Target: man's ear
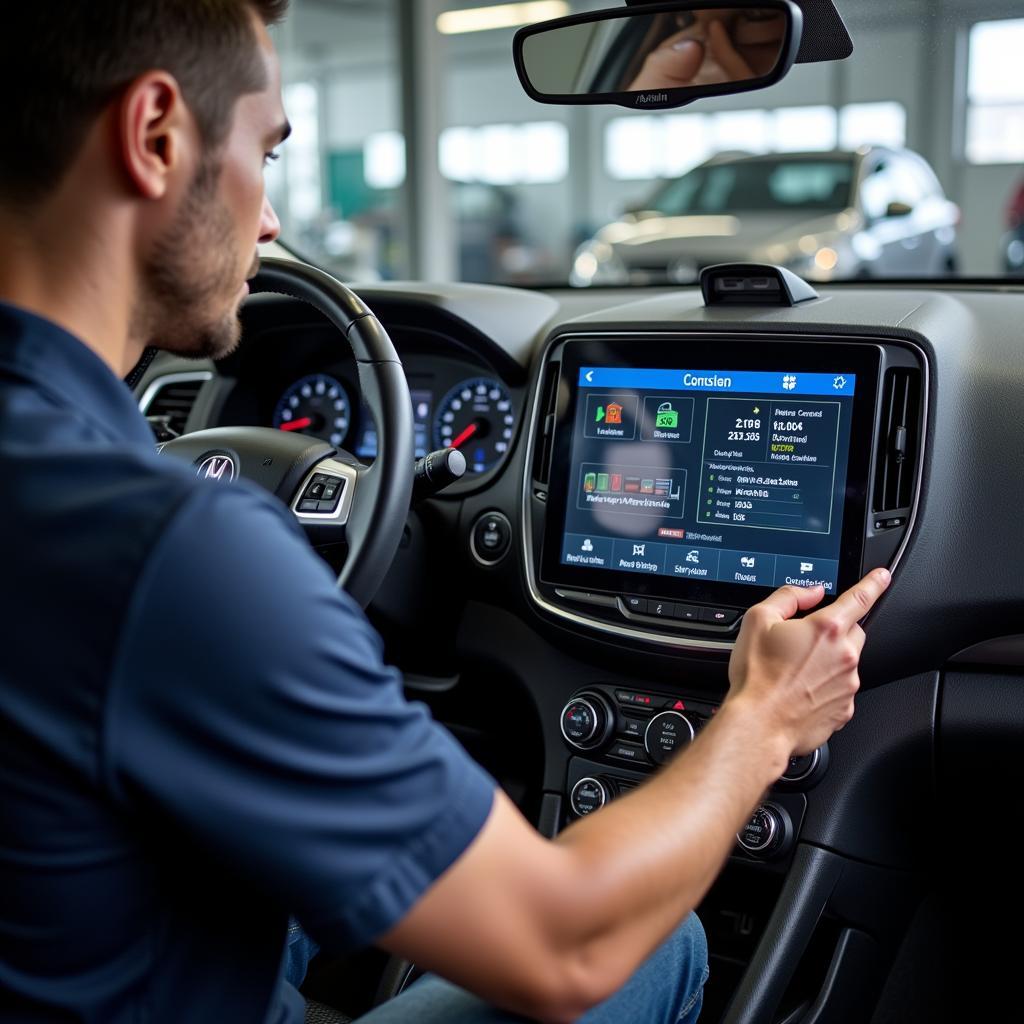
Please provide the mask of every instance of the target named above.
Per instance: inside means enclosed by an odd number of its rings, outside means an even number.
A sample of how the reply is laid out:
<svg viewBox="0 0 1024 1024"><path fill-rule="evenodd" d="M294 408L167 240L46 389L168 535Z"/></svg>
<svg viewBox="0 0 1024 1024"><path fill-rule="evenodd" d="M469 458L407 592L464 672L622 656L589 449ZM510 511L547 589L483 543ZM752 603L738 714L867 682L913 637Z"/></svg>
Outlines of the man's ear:
<svg viewBox="0 0 1024 1024"><path fill-rule="evenodd" d="M119 114L120 141L124 168L132 187L145 199L160 199L167 193L174 177L181 172L194 139L195 127L175 78L165 72L152 71L135 80L123 94Z"/></svg>

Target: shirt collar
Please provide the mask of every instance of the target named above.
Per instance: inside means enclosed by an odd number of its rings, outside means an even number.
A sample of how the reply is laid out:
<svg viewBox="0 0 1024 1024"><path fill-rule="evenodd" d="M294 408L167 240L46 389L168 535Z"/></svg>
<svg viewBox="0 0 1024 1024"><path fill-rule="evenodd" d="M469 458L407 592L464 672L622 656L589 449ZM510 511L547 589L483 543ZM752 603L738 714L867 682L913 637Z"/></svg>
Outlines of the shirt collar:
<svg viewBox="0 0 1024 1024"><path fill-rule="evenodd" d="M8 303L0 302L0 370L25 380L57 402L86 417L114 441L125 441L152 449L156 442L130 390L84 342L52 322Z"/></svg>

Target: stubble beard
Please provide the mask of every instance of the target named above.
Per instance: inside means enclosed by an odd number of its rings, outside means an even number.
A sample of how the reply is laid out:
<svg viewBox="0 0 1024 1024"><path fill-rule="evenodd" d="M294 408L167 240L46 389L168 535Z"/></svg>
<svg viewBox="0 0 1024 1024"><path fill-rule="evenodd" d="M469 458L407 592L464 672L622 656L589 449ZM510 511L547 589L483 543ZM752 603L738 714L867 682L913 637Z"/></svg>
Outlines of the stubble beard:
<svg viewBox="0 0 1024 1024"><path fill-rule="evenodd" d="M217 360L234 352L242 334L236 299L241 282L237 281L236 235L230 214L216 196L220 168L214 159L207 157L201 165L182 205L176 222L155 241L143 267L142 296L133 314L134 336L144 339L144 344L187 358ZM254 275L260 262L255 259L248 276Z"/></svg>

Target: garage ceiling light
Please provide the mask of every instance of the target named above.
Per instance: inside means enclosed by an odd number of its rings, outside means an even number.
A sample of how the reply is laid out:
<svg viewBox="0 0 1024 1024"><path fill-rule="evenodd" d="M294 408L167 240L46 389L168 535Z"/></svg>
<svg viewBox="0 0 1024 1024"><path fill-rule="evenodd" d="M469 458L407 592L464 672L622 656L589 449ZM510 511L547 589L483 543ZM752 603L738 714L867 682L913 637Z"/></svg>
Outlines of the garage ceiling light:
<svg viewBox="0 0 1024 1024"><path fill-rule="evenodd" d="M564 0L536 0L536 2L511 3L449 11L441 14L437 20L438 30L443 34L450 35L523 26L561 17L570 13L569 3Z"/></svg>

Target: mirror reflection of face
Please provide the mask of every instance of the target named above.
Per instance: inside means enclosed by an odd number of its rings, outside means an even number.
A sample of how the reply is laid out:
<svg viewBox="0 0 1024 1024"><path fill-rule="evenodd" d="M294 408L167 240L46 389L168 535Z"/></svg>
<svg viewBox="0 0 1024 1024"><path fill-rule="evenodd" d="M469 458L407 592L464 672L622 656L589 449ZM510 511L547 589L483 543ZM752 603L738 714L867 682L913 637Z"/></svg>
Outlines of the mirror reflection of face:
<svg viewBox="0 0 1024 1024"><path fill-rule="evenodd" d="M638 72L631 75L623 85L623 91L642 91L747 81L765 76L774 68L780 56L787 23L781 11L752 8L700 9L662 16L662 32L655 28L644 41L649 49ZM662 34L667 20L668 35Z"/></svg>

